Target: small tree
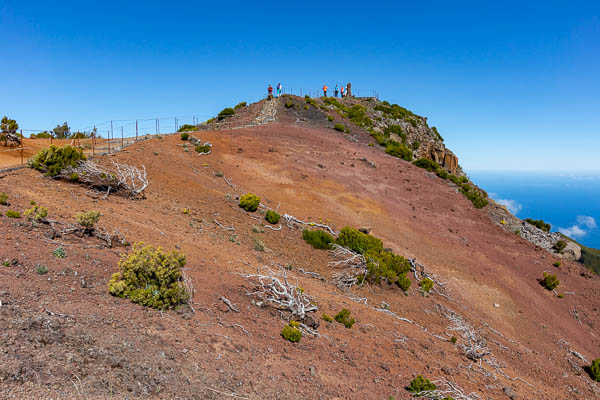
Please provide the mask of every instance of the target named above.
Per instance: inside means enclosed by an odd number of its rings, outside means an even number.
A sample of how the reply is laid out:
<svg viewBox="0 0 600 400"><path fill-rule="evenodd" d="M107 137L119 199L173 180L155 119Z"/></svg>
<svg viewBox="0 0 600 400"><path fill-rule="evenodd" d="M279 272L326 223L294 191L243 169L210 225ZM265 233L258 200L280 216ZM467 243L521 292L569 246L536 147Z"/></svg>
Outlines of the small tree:
<svg viewBox="0 0 600 400"><path fill-rule="evenodd" d="M79 224L83 227L87 229L93 229L94 226L98 221L100 217L100 212L92 210L85 212L80 212L75 215L75 218Z"/></svg>
<svg viewBox="0 0 600 400"><path fill-rule="evenodd" d="M421 392L428 391L432 391L436 389L436 385L432 383L429 379L424 378L422 375L418 375L415 379L412 380L407 388L408 391L418 396Z"/></svg>
<svg viewBox="0 0 600 400"><path fill-rule="evenodd" d="M549 274L545 272L544 271L543 276L543 277L540 281L541 285L548 290L552 290L556 288L559 284L560 282L555 274Z"/></svg>
<svg viewBox="0 0 600 400"><path fill-rule="evenodd" d="M16 134L17 130L19 129L19 125L17 123L14 119L10 119L6 116L4 116L0 122L0 131L5 134L8 133Z"/></svg>
<svg viewBox="0 0 600 400"><path fill-rule="evenodd" d="M67 122L65 122L61 125L58 125L53 129L54 135L57 139L65 139L69 137L70 137L71 133L70 132L71 128L69 127Z"/></svg>

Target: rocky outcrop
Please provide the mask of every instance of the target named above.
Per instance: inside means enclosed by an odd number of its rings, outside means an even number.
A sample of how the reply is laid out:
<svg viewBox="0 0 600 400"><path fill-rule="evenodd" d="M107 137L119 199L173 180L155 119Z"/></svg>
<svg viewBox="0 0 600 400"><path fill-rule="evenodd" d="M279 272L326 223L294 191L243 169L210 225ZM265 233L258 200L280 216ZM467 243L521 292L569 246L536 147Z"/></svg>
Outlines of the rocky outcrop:
<svg viewBox="0 0 600 400"><path fill-rule="evenodd" d="M458 160L457 156L445 147L442 143L431 141L422 143L416 151L416 158L426 158L434 161L453 174L456 174L458 170Z"/></svg>

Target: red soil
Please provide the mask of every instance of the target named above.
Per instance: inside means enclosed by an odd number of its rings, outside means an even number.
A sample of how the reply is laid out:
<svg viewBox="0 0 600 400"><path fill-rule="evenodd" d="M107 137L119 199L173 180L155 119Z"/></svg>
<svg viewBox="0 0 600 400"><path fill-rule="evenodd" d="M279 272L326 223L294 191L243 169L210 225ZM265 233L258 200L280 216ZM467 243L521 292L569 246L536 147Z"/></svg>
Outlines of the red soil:
<svg viewBox="0 0 600 400"><path fill-rule="evenodd" d="M141 141L111 159L146 166L150 183L144 200L130 200L117 196L97 200L79 185L43 178L38 172L26 169L0 175L0 192L6 192L12 205L0 209L26 210L31 199L49 208L49 218L68 222L76 212L92 209L102 211L100 225L110 231L117 229L130 242L145 242L171 249L178 248L188 257L187 272L195 282L195 313L170 311L161 313L109 295L106 286L124 248L105 248L98 240L73 237L48 239L46 226L33 227L25 221L0 217L0 260L17 260L16 266L0 267L0 336L0 398L147 398L229 398L224 393L252 399L410 399L405 387L416 374L453 380L467 392L476 392L483 398L506 398L505 387L528 399L595 398L600 392L585 373L573 369L558 341L562 339L589 361L600 354L598 297L600 277L588 275L579 263L564 262L558 270L551 255L494 225L448 183L366 144L367 138L352 143L345 134L312 125L299 125L282 118L283 122L252 128L195 134L214 145L209 156L184 151L178 136ZM351 292L354 297L367 298L367 304L355 302L331 284L299 273L300 268L331 278L330 255L303 243L299 228L253 234L251 226L260 224L262 215L245 213L233 197L248 192L260 195L263 204L301 219L327 222L338 230L345 226L368 226L396 253L415 258L447 283L452 300L435 295L421 297L414 282L406 297L396 287L370 286ZM289 273L319 304L318 317L348 308L358 322L350 329L321 321L319 338L304 337L295 345L278 336L284 323L274 308L253 306L245 292L253 286L240 275L264 264L276 269L276 264L294 266ZM451 343L450 322L436 311L439 304L458 313L485 338L499 369L483 364L485 374L463 354L459 346ZM544 270L558 274L562 299L537 284ZM384 302L399 316L415 321L421 328L372 309ZM230 312L218 297L225 296L240 308L240 313ZM68 254L64 260L51 256L60 242ZM37 275L36 264L47 265L49 274ZM265 241L265 253L254 249L255 240ZM221 170L236 188L214 173ZM215 225L235 226L235 234ZM376 163L374 169L363 158Z"/></svg>

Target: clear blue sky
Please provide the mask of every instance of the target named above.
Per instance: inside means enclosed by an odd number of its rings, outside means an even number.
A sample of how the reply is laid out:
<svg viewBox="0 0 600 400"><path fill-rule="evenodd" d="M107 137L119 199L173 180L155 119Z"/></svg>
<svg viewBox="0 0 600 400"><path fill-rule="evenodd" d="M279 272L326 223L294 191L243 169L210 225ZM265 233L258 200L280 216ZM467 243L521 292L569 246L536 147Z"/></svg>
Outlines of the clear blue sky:
<svg viewBox="0 0 600 400"><path fill-rule="evenodd" d="M436 125L466 170L600 170L600 5L597 1L409 2L252 2L135 2L29 1L1 0L0 5L0 114L14 117L25 129L49 129L66 120L75 130L112 119L154 118L158 116L201 115L205 118L240 101L254 101L264 94L266 86L281 81L285 87L310 89L351 81L355 90L377 90L381 98L395 102L429 118L431 125Z"/></svg>

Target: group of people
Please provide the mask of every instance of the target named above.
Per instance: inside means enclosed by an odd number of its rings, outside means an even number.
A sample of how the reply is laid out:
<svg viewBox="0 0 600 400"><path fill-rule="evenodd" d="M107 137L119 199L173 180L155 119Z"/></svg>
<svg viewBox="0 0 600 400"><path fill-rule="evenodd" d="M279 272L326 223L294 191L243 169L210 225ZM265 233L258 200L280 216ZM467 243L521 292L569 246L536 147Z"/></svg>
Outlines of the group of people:
<svg viewBox="0 0 600 400"><path fill-rule="evenodd" d="M350 81L346 86L342 85L340 88L337 83L334 89L334 95L337 99L339 93L341 97L352 97L351 86ZM281 83L278 83L276 87L276 93L275 97L280 97L283 92L283 87ZM270 83L268 89L268 97L269 99L273 98L273 93L274 89ZM328 86L325 84L322 89L323 91L323 97L327 97Z"/></svg>
<svg viewBox="0 0 600 400"><path fill-rule="evenodd" d="M338 98L338 92L341 96L339 97L352 97L351 87L351 83L349 82L346 86L342 85L339 89L337 83L334 89L334 97ZM325 84L322 89L323 89L323 93L324 97L327 97L328 86Z"/></svg>

